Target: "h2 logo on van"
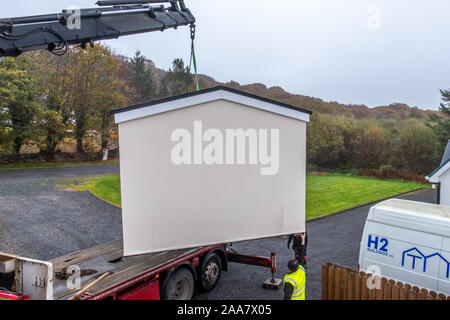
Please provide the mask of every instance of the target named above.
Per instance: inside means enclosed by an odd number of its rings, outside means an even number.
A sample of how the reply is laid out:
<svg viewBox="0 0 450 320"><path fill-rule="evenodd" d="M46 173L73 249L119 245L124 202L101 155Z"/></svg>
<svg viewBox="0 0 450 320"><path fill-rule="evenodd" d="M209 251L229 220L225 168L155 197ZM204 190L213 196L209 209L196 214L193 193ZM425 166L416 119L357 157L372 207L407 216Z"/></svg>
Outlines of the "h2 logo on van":
<svg viewBox="0 0 450 320"><path fill-rule="evenodd" d="M371 252L388 256L388 248L387 248L389 243L388 239L384 238L370 234L368 236L368 240L367 249L370 253Z"/></svg>

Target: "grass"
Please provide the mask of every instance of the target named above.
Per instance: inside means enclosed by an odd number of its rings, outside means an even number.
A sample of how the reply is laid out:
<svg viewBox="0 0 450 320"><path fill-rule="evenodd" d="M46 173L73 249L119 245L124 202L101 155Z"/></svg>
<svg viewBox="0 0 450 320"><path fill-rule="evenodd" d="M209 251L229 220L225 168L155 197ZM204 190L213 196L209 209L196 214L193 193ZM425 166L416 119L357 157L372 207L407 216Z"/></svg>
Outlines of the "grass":
<svg viewBox="0 0 450 320"><path fill-rule="evenodd" d="M79 162L53 162L31 163L18 163L4 164L0 164L0 170L26 169L39 168L65 167L76 166L84 166L100 164L110 164L119 163L119 160L109 160L105 161L101 161Z"/></svg>
<svg viewBox="0 0 450 320"><path fill-rule="evenodd" d="M119 174L113 174L111 175L106 175L86 178L78 179L74 183L70 184L69 189L77 191L89 191L91 192L100 198L106 200L106 201L118 206L121 206L120 178Z"/></svg>
<svg viewBox="0 0 450 320"><path fill-rule="evenodd" d="M381 199L421 188L427 188L431 186L416 183L396 180L382 180L377 178L363 177L340 174L330 174L326 175L307 175L306 208L306 218L309 219L330 214ZM99 197L119 206L121 205L120 190L120 178L118 174L81 179L79 185L72 185L72 189L83 191L89 190Z"/></svg>
<svg viewBox="0 0 450 320"><path fill-rule="evenodd" d="M307 175L306 202L307 219L318 217L372 202L378 200L421 188L428 188L431 186L413 182L397 180L383 180L376 178L355 176L339 174L330 174L322 176Z"/></svg>

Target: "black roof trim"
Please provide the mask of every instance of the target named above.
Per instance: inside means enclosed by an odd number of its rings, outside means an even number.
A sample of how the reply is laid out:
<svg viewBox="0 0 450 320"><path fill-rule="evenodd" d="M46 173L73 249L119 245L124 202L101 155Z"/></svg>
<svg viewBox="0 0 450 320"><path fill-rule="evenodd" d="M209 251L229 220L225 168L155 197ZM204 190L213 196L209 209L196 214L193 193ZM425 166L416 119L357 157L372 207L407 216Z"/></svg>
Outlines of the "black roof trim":
<svg viewBox="0 0 450 320"><path fill-rule="evenodd" d="M218 86L210 88L175 96L156 100L149 102L136 105L125 107L111 111L110 114L112 115L125 112L134 110L159 104L177 100L202 94L222 90L237 94L258 100L276 105L290 109L300 112L306 113L311 115L312 111L287 104L281 102L266 98L256 95L224 86Z"/></svg>

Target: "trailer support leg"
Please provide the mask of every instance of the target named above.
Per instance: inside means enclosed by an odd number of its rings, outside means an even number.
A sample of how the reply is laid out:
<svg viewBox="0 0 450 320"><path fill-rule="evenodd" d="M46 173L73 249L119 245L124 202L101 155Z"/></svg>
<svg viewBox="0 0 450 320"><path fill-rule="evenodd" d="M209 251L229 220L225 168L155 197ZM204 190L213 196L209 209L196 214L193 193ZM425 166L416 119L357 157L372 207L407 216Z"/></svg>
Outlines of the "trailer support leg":
<svg viewBox="0 0 450 320"><path fill-rule="evenodd" d="M276 279L274 276L277 270L276 265L276 256L275 252L271 252L271 257L267 257L253 256L239 254L232 252L228 252L228 261L238 263L265 267L271 269L272 276L263 282L263 289L269 289L278 290L282 285L282 279Z"/></svg>

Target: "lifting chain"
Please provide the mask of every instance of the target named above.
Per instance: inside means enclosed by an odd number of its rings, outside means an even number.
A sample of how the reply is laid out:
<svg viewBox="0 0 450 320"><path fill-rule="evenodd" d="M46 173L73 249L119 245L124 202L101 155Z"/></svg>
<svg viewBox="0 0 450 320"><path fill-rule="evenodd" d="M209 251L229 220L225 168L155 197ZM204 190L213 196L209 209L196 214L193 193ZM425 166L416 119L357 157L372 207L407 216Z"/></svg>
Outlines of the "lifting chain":
<svg viewBox="0 0 450 320"><path fill-rule="evenodd" d="M196 33L196 28L195 24L191 24L190 26L191 44L191 53L190 64L189 69L191 70L193 63L194 69L194 81L196 86L196 90L199 91L200 90L197 75L197 63L195 53L195 44L194 46Z"/></svg>

